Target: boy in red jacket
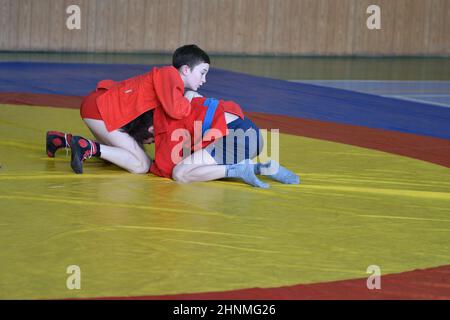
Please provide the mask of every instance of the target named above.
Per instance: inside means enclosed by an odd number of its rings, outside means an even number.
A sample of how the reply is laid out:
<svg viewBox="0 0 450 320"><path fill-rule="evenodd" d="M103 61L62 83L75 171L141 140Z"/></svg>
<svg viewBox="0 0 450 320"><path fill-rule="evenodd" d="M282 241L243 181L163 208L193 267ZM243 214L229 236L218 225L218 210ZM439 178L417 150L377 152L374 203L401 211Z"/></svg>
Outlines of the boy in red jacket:
<svg viewBox="0 0 450 320"><path fill-rule="evenodd" d="M242 112L241 107L234 102L203 98L195 92L206 80L206 75L209 69L209 57L198 47L191 45L178 48L173 54L173 67L155 68L149 73L132 78L119 83L109 80L99 81L96 90L85 98L81 107L81 116L96 138L98 142L71 135L53 131L47 133L47 154L52 158L58 148L70 146L72 151L71 166L76 173L82 173L82 164L85 159L95 156L105 159L133 173L146 173L150 170L153 174L174 179L181 182L206 181L228 177L239 178L252 185L264 188L269 187L257 178L255 174L263 174L283 183L299 183L298 176L274 162L253 164L248 161L260 153L262 146L259 130ZM238 129L255 134L243 145L238 142L226 148L227 143L220 145L216 140L224 141L229 129ZM188 149L194 153L189 156L183 155L182 150L178 149L179 141L173 138L173 134L181 130L189 136ZM155 160L153 164L143 149L142 144L155 142ZM201 128L200 141L191 141L195 136L195 121L210 122L205 128ZM188 100L184 96L184 88L192 90L187 93ZM226 158L231 154L232 160L227 162ZM192 105L188 102L192 99Z"/></svg>
<svg viewBox="0 0 450 320"><path fill-rule="evenodd" d="M196 90L205 82L210 62L209 56L201 49L195 45L187 45L179 48L174 52L172 65L159 68L153 68L150 72L117 83L111 80L104 80L99 82L95 91L91 92L83 101L80 109L81 117L95 137L96 141L89 140L79 136L53 131L47 132L46 143L48 156L53 157L57 149L63 147L70 147L72 152L71 159L71 166L75 173L83 173L83 161L91 157L99 157L115 164L133 173L147 173L151 165L151 160L145 152L142 146L143 141L149 142L150 136L134 136L133 133L142 133L142 128L148 127L154 116L154 136L165 131L166 119L182 119L188 116L192 110L189 100L184 97L184 88Z"/></svg>
<svg viewBox="0 0 450 320"><path fill-rule="evenodd" d="M155 161L152 165L151 172L162 176L171 177L176 181L183 182L209 181L225 178L237 178L255 187L268 189L269 185L259 180L256 175L263 175L273 180L287 184L300 184L300 178L293 172L285 168L273 159L265 163L254 163L250 161L262 152L263 139L259 129L249 118L245 117L239 105L231 101L227 101L204 98L195 92L187 92L185 96L191 99L192 110L191 117L181 120L174 120L173 125L168 127L164 144L155 147ZM187 154L179 155L180 151L178 138L183 135L183 130L186 131L187 140L189 148Z"/></svg>

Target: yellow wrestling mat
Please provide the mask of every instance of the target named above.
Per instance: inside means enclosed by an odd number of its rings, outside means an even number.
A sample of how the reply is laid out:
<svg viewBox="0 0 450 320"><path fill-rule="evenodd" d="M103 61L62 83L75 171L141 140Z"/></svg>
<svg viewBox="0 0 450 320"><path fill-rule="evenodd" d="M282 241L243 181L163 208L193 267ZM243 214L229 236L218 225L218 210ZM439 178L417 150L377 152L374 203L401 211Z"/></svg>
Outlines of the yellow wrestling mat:
<svg viewBox="0 0 450 320"><path fill-rule="evenodd" d="M89 136L77 110L10 105L0 105L0 298L57 298L156 295L232 290L241 288L270 287L366 277L366 267L374 264L380 266L382 274L450 264L450 173L447 168L413 159L352 146L289 135L281 135L280 162L301 176L301 185L284 185L268 180L272 188L266 190L253 188L241 182L228 180L183 185L152 175L133 175L97 159L86 162L84 174L76 176L70 168L70 158L61 150L54 159L47 157L45 151L45 132L51 129ZM68 290L66 268L75 264L81 268L81 290Z"/></svg>

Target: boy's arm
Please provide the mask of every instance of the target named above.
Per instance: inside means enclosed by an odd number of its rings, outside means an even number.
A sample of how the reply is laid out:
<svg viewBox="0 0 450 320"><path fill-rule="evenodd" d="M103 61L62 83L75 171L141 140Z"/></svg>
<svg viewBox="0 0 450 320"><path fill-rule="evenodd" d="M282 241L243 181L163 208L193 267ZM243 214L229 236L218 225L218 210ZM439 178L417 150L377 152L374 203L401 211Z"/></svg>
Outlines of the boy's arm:
<svg viewBox="0 0 450 320"><path fill-rule="evenodd" d="M244 115L242 110L240 106L236 102L229 100L230 101L220 100L221 103L224 109L225 114L226 118L232 120L226 122L228 123L234 120L238 117L244 119ZM204 97L197 92L191 90L187 90L184 95L191 103L193 98L195 98Z"/></svg>
<svg viewBox="0 0 450 320"><path fill-rule="evenodd" d="M185 97L186 98L191 102L193 98L204 97L197 92L192 90L187 90L184 95Z"/></svg>
<svg viewBox="0 0 450 320"><path fill-rule="evenodd" d="M177 70L173 67L164 67L159 69L155 69L153 77L153 82L156 94L166 114L175 119L180 119L184 118L190 114L191 108L189 100L184 97L184 84Z"/></svg>
<svg viewBox="0 0 450 320"><path fill-rule="evenodd" d="M239 117L242 119L244 119L244 114L240 106L240 105L235 102L230 100L226 101L221 100L224 110L227 113L229 113Z"/></svg>

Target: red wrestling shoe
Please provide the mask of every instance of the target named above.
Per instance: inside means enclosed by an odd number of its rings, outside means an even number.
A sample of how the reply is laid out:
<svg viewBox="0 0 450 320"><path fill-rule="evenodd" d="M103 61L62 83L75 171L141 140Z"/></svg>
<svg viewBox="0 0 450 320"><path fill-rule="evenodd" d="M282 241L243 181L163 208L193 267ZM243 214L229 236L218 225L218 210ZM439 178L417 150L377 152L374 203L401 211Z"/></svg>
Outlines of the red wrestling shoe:
<svg viewBox="0 0 450 320"><path fill-rule="evenodd" d="M73 136L71 140L71 166L74 172L78 174L83 173L83 161L89 158L94 157L99 157L101 153L100 152L100 144L94 141L86 139L82 137L78 136Z"/></svg>
<svg viewBox="0 0 450 320"><path fill-rule="evenodd" d="M46 152L49 158L50 157L55 157L55 154L58 149L63 148L70 148L70 145L72 136L69 132L68 134L62 132L54 131L48 131L46 134Z"/></svg>

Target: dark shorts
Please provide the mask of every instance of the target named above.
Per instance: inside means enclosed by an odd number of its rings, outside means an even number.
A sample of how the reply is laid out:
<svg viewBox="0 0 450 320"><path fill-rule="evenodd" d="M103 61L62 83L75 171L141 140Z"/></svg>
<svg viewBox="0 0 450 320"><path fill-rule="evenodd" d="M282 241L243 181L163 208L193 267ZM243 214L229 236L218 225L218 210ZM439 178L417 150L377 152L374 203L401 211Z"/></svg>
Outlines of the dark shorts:
<svg viewBox="0 0 450 320"><path fill-rule="evenodd" d="M227 124L229 135L218 140L212 144L205 148L211 155L215 159L218 164L235 164L247 159L252 159L261 153L264 143L259 129L247 116L243 119L239 118Z"/></svg>

